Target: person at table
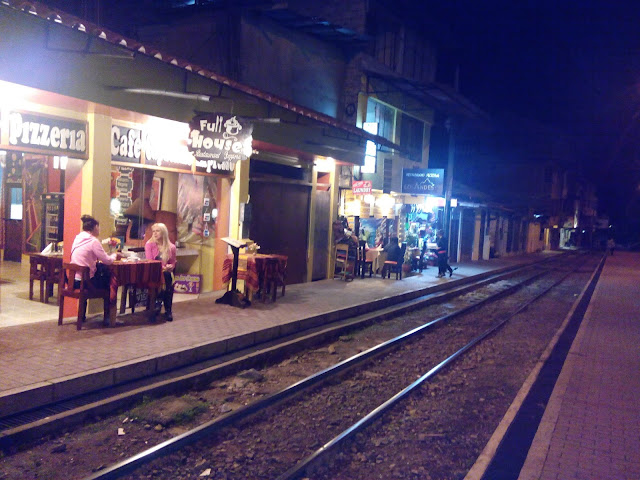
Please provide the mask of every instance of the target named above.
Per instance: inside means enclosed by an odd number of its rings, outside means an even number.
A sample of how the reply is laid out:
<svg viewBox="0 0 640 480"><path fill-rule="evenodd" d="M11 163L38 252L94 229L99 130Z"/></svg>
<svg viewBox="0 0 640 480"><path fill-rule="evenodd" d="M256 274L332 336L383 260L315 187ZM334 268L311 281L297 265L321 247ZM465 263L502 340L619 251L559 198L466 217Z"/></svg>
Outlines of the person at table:
<svg viewBox="0 0 640 480"><path fill-rule="evenodd" d="M105 252L98 237L100 233L100 226L98 221L93 217L89 215L84 215L81 217L82 225L82 232L76 236L72 245L70 262L78 265L89 267L90 271L90 281L95 288L100 289L110 288L110 296L111 312L116 312L117 288L117 284L111 274L106 271L96 275L98 268L98 261L105 265L109 265L121 258L120 252L109 255ZM79 288L81 277L77 273L74 283L74 289Z"/></svg>
<svg viewBox="0 0 640 480"><path fill-rule="evenodd" d="M397 236L391 237L389 243L382 250L387 253L386 259L389 261L394 261L398 263L398 264L402 264L404 260L402 257L402 250L399 244L399 240Z"/></svg>
<svg viewBox="0 0 640 480"><path fill-rule="evenodd" d="M145 255L147 259L153 259L162 261L162 266L164 281L164 286L162 290L158 295L156 301L156 313L160 313L162 303L164 303L165 311L165 317L167 321L173 321L172 310L172 303L174 291L174 279L173 274L176 264L176 246L170 242L169 237L168 230L165 224L161 223L154 223L151 228L152 235L145 245Z"/></svg>

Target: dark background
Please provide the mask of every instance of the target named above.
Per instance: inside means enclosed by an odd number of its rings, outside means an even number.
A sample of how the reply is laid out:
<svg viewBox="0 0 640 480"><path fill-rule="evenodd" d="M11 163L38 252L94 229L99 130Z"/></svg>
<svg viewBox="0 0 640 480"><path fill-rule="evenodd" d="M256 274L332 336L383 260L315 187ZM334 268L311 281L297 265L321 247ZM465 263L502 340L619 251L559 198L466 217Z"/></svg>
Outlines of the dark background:
<svg viewBox="0 0 640 480"><path fill-rule="evenodd" d="M451 82L455 67L459 65L459 91L491 115L509 111L554 127L573 137L585 173L598 187L599 211L610 216L611 222L631 240L638 240L640 209L640 121L638 117L640 101L640 2L592 0L574 1L483 1L460 0L415 2L402 0L401 4L423 23L437 30L442 47L439 81Z"/></svg>

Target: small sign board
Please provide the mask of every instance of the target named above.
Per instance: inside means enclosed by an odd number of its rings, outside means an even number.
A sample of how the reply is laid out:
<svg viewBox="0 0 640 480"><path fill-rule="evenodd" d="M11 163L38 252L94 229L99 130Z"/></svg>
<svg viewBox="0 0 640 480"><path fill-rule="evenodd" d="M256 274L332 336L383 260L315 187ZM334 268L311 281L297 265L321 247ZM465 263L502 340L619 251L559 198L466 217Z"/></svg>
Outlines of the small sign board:
<svg viewBox="0 0 640 480"><path fill-rule="evenodd" d="M444 188L444 169L403 169L402 184L402 193L418 195L425 195L442 196Z"/></svg>
<svg viewBox="0 0 640 480"><path fill-rule="evenodd" d="M372 181L368 180L362 180L358 181L354 180L352 183L352 191L354 195L360 195L371 194L372 188Z"/></svg>
<svg viewBox="0 0 640 480"><path fill-rule="evenodd" d="M180 274L175 274L174 279L174 290L176 293L193 294L199 294L202 279L202 275L194 274L186 274L182 273Z"/></svg>

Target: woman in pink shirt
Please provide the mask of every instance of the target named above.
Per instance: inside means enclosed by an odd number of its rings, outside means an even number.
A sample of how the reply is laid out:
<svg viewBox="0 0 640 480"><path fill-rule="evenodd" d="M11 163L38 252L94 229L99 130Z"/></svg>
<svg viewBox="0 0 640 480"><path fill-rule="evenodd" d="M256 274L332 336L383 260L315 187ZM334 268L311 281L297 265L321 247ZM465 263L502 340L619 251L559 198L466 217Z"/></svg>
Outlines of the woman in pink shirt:
<svg viewBox="0 0 640 480"><path fill-rule="evenodd" d="M157 300L161 305L156 304L156 313L160 313L162 302L164 303L165 311L165 317L167 321L172 321L172 302L174 290L173 279L173 274L176 264L176 248L174 244L170 242L169 237L168 230L165 224L161 223L154 223L151 228L152 235L145 245L145 257L149 260L161 260L164 278L164 289L158 295Z"/></svg>

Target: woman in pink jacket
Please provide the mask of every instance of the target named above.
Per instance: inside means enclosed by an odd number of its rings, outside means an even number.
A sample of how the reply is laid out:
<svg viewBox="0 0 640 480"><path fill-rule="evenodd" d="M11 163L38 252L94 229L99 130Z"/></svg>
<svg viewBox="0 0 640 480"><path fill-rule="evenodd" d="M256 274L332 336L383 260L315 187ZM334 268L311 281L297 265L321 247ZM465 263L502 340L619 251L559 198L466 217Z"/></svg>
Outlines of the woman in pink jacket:
<svg viewBox="0 0 640 480"><path fill-rule="evenodd" d="M165 317L167 321L173 321L172 310L172 302L174 290L173 279L173 274L176 264L176 248L174 244L170 242L167 228L165 224L161 223L154 223L151 228L152 235L145 245L145 255L148 260L161 260L164 278L164 289L158 295L157 300L161 305L156 304L156 313L160 313L162 302L164 303L165 311Z"/></svg>
<svg viewBox="0 0 640 480"><path fill-rule="evenodd" d="M121 257L119 253L115 253L110 255L106 254L98 237L100 233L100 228L99 223L96 219L89 215L83 215L81 218L83 231L76 236L72 245L70 262L75 264L89 267L90 271L90 281L95 288L100 289L110 289L110 297L109 316L115 321L118 285L110 271L108 271L102 264L106 271L100 275L96 275L98 267L98 261L106 265L110 265ZM74 289L80 288L80 278L77 273L74 282Z"/></svg>

